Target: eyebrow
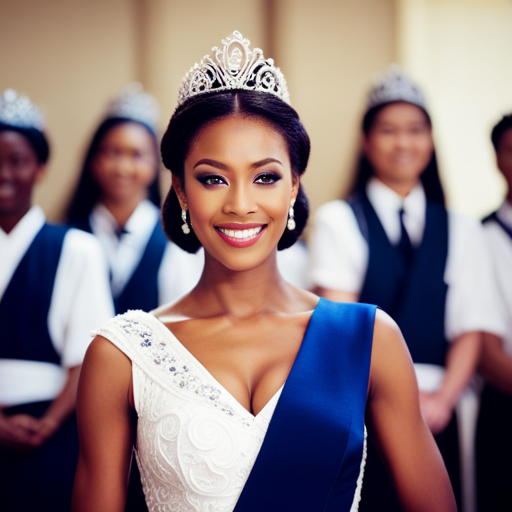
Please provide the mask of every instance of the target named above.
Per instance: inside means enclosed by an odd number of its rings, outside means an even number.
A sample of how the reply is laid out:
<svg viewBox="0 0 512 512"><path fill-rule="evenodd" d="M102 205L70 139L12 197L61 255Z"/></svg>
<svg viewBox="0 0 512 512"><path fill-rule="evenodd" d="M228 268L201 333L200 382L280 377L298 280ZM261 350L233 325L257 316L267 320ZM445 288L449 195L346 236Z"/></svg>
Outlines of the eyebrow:
<svg viewBox="0 0 512 512"><path fill-rule="evenodd" d="M200 159L194 166L193 170L200 165L204 164L227 171L229 167L220 162L210 159ZM260 161L251 164L251 168L257 168L273 162L283 165L281 161L277 159L273 158L267 158Z"/></svg>

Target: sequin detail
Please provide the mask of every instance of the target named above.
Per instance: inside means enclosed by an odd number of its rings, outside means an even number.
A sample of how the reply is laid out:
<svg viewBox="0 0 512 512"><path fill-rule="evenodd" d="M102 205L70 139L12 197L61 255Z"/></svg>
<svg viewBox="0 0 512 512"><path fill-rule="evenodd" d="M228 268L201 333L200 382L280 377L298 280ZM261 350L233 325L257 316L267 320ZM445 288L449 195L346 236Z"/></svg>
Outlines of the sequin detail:
<svg viewBox="0 0 512 512"><path fill-rule="evenodd" d="M160 339L140 322L136 320L126 319L120 318L120 326L128 335L140 338L139 345L147 350L147 356L156 367L164 373L171 376L170 382L176 387L194 394L200 397L206 402L211 404L229 416L235 416L235 412L231 406L220 399L221 392L218 388L204 383L196 376L192 373L187 365L182 363L177 357L169 352L166 342ZM249 426L249 422L245 422Z"/></svg>

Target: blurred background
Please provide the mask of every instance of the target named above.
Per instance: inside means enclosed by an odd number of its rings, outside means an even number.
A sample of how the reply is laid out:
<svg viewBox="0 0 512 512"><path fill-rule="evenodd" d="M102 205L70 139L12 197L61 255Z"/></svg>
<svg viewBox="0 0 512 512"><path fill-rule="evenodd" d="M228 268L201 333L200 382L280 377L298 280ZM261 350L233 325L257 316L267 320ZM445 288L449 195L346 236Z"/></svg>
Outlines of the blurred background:
<svg viewBox="0 0 512 512"><path fill-rule="evenodd" d="M437 151L450 207L478 217L498 207L505 188L496 170L489 135L492 127L504 113L512 113L512 0L108 0L0 0L0 90L13 87L42 107L47 119L52 152L48 176L36 192L36 200L52 220L59 218L75 183L86 146L109 101L126 82L139 81L160 100L165 125L173 112L180 80L190 67L236 28L277 62L287 78L293 105L298 111L312 139L312 159L304 181L314 209L324 202L340 197L349 187L359 142L360 121L372 77L393 62L399 62L425 90L433 120Z"/></svg>

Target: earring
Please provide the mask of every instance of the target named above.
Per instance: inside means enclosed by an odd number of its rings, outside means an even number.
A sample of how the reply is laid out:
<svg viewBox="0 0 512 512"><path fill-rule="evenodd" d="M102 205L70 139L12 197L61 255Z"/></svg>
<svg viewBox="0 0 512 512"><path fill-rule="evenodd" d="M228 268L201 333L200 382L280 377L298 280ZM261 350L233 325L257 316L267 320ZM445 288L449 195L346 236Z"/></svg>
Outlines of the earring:
<svg viewBox="0 0 512 512"><path fill-rule="evenodd" d="M294 219L294 212L293 203L289 208L289 213L287 225L288 230L293 231L296 227L296 223Z"/></svg>
<svg viewBox="0 0 512 512"><path fill-rule="evenodd" d="M187 218L186 214L187 210L186 209L182 209L181 216L182 219L184 224L181 226L184 234L186 235L190 233L191 230L190 227L187 222Z"/></svg>

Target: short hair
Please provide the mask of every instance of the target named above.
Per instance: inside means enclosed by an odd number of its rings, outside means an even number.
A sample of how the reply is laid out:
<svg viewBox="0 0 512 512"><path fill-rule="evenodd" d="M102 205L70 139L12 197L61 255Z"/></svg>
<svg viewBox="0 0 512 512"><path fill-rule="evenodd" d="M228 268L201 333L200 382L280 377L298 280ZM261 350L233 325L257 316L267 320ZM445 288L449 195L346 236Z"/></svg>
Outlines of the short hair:
<svg viewBox="0 0 512 512"><path fill-rule="evenodd" d="M502 117L502 118L494 127L491 134L491 140L495 150L497 152L501 138L506 131L512 128L512 114L510 114Z"/></svg>
<svg viewBox="0 0 512 512"><path fill-rule="evenodd" d="M161 151L163 163L184 186L184 163L190 147L202 128L215 120L235 115L264 120L280 133L286 142L292 171L295 176L300 177L306 169L310 152L310 142L309 137L295 110L276 96L264 92L240 90L206 93L189 99L175 110L161 143ZM184 250L190 253L196 253L202 245L193 231L185 235L181 228L181 208L175 190L171 188L162 208L162 221L165 233L175 243ZM278 244L278 250L286 249L295 243L305 227L309 214L308 198L300 184L294 209L296 226L294 230L285 230Z"/></svg>
<svg viewBox="0 0 512 512"><path fill-rule="evenodd" d="M65 217L67 222L73 225L81 222L87 220L94 206L99 199L101 193L99 186L94 179L91 172L91 162L98 152L103 140L110 130L118 126L128 123L134 123L144 127L152 139L155 150L156 163L155 164L155 178L148 188L148 199L160 208L161 199L159 190L158 177L159 166L158 159L158 143L155 134L151 128L144 123L129 118L113 117L105 120L99 125L92 138L83 163L78 184L73 194L67 209Z"/></svg>
<svg viewBox="0 0 512 512"><path fill-rule="evenodd" d="M50 150L47 138L43 131L33 128L24 128L7 124L0 122L0 132L8 131L17 132L25 137L33 149L40 164L46 164L49 158Z"/></svg>
<svg viewBox="0 0 512 512"><path fill-rule="evenodd" d="M424 188L427 199L441 204L445 206L445 200L444 193L440 179L435 148L429 162L423 171L420 178ZM369 180L374 174L374 170L372 165L364 153L361 153L357 166L356 173L356 177L350 195L354 196L356 195L365 194L366 185ZM376 106L368 110L363 118L362 125L362 132L367 136L372 128L378 113L387 106L397 103L403 103L403 101L394 101ZM431 119L427 111L423 107L410 103L424 113L428 125L432 127Z"/></svg>

